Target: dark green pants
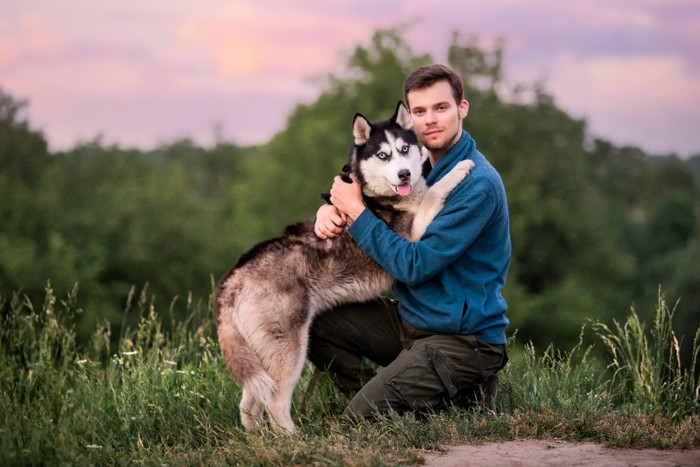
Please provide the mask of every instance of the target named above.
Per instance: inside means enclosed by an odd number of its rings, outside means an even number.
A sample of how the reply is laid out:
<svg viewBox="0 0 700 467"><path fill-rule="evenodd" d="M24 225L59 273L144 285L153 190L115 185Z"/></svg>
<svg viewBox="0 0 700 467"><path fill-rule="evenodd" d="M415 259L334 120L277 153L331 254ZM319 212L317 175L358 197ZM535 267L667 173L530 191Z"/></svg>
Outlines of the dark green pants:
<svg viewBox="0 0 700 467"><path fill-rule="evenodd" d="M492 345L479 341L473 336L444 335L425 332L412 327L399 316L396 301L381 298L364 303L345 305L319 315L312 325L309 346L309 359L319 369L329 371L342 392L352 398L345 411L347 415L371 418L377 413L415 411L438 411L451 405L466 406L473 402L482 388L497 380L495 375L507 362L505 345ZM384 367L378 374L365 362L365 358Z"/></svg>

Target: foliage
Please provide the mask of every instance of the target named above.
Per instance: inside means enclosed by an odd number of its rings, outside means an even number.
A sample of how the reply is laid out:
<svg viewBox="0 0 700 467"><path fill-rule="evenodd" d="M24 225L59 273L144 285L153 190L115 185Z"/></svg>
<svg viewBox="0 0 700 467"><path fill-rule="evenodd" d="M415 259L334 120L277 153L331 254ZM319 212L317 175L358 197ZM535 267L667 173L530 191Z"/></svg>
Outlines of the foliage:
<svg viewBox="0 0 700 467"><path fill-rule="evenodd" d="M28 106L28 102L24 100L17 100L7 93L0 87L0 166L3 170L0 176L0 183L5 183L9 180L24 186L34 186L36 180L48 158L48 146L42 134L29 128L29 123L23 116L23 110Z"/></svg>
<svg viewBox="0 0 700 467"><path fill-rule="evenodd" d="M236 260L230 242L219 241L226 231L235 231L235 217L230 206L218 199L241 177L240 162L255 149L242 150L230 145L220 145L206 151L185 140L147 153L115 147L104 148L98 141L81 145L68 152L53 156L41 174L40 188L35 190L24 189L11 182L0 186L9 202L3 206L7 221L0 228L0 284L3 291L22 289L35 302L41 298L43 284L50 279L57 290L69 290L78 282L83 292L81 302L83 307L101 310L101 315L87 314L82 317L78 332L82 339L100 320L107 319L119 330L123 298L133 285L149 284L157 305L165 308L183 289L197 292L200 301L211 289L211 275Z"/></svg>
<svg viewBox="0 0 700 467"><path fill-rule="evenodd" d="M377 465L421 462L421 452L441 449L447 444L530 438L555 438L578 441L590 440L623 447L700 448L700 419L697 392L675 391L673 403L647 404L647 394L634 389L635 375L621 371L606 377L589 349L580 345L565 355L548 348L540 356L534 346L526 346L523 359L516 359L502 372L497 416L488 412L457 410L422 417L389 415L374 423L354 423L340 415L346 401L324 375L311 387L308 368L295 395L293 414L301 429L293 436L276 436L266 428L257 433L244 433L237 413L241 392L227 372L214 337L216 321L212 300L186 304L187 319L173 325L173 311L159 312L145 291L130 290L124 315L136 314L136 326L123 328L116 346L111 345L109 324L99 324L92 333L89 346L78 348L74 325L79 314L92 311L75 308L78 300L75 289L60 299L48 284L41 307L36 307L20 293L0 297L0 307L7 310L0 327L0 461L3 465L206 464L264 465L359 464ZM635 354L674 345L674 340L642 342L627 333L618 333L616 342ZM668 380L678 387L693 384L689 374L667 374ZM514 341L509 352L518 354Z"/></svg>

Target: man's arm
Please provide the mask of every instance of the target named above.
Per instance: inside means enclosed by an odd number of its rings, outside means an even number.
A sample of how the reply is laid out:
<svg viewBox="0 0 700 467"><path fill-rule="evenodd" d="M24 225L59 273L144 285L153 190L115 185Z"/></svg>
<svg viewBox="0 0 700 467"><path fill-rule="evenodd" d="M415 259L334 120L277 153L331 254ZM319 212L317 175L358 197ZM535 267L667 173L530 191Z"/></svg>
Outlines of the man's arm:
<svg viewBox="0 0 700 467"><path fill-rule="evenodd" d="M372 258L396 279L409 284L422 282L434 276L454 261L468 247L484 226L494 208L493 201L480 190L457 188L454 199L428 227L422 241L411 242L399 236L365 207L359 183L346 183L337 176L330 192L332 202L340 212L346 212L346 219L352 221L349 231L363 251Z"/></svg>
<svg viewBox="0 0 700 467"><path fill-rule="evenodd" d="M378 263L394 278L409 285L422 283L438 274L451 264L467 249L487 224L496 207L494 201L483 192L470 191L453 199L428 227L422 238L416 242L406 240L390 230L388 226L368 211L362 213L349 228L349 232L363 251Z"/></svg>

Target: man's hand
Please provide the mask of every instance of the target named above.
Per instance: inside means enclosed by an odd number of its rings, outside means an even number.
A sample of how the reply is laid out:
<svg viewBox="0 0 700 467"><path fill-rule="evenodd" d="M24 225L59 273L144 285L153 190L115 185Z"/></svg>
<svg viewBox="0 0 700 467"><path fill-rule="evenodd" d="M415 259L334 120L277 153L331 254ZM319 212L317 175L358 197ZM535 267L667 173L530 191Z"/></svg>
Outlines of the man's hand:
<svg viewBox="0 0 700 467"><path fill-rule="evenodd" d="M324 239L335 238L341 233L345 227L347 218L345 214L339 211L335 206L328 204L323 204L318 210L314 227L314 231L317 237Z"/></svg>
<svg viewBox="0 0 700 467"><path fill-rule="evenodd" d="M366 207L364 203L360 184L357 180L354 175L349 175L354 183L345 183L339 175L334 178L334 183L330 191L330 201L340 212L344 213L353 220L357 218L362 213Z"/></svg>

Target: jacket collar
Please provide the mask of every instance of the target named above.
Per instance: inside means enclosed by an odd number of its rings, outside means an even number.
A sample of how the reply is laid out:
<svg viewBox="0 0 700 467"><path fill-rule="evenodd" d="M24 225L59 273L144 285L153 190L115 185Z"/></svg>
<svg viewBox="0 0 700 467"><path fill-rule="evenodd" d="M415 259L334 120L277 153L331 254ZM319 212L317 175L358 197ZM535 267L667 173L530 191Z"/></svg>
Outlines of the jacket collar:
<svg viewBox="0 0 700 467"><path fill-rule="evenodd" d="M429 186L436 182L446 174L459 162L466 159L475 160L477 154L475 141L466 130L462 130L462 133L459 139L451 149L444 154L426 177L426 181ZM430 161L426 161L426 165L430 165Z"/></svg>

